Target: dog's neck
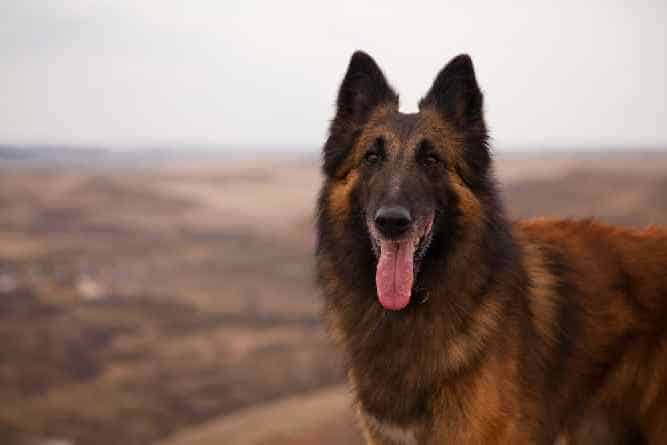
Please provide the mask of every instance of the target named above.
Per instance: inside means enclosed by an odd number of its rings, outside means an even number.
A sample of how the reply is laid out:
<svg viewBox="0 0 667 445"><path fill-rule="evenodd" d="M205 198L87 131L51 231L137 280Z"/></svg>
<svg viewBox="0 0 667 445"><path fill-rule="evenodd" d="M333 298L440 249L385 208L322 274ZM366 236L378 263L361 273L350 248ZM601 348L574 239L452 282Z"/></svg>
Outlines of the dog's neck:
<svg viewBox="0 0 667 445"><path fill-rule="evenodd" d="M457 246L466 246L453 251L448 257L432 259L424 262L413 300L407 308L397 312L387 311L377 301L375 290L356 286L354 281L337 283L336 290L326 298L332 310L334 328L338 331L349 360L350 372L362 409L374 417L398 425L406 425L426 421L430 415L433 394L454 376L461 375L475 365L485 348L487 341L497 330L505 310L505 301L491 296L497 292L497 273L504 273L502 265L515 250L507 223L496 221L479 231L475 240L465 240Z"/></svg>

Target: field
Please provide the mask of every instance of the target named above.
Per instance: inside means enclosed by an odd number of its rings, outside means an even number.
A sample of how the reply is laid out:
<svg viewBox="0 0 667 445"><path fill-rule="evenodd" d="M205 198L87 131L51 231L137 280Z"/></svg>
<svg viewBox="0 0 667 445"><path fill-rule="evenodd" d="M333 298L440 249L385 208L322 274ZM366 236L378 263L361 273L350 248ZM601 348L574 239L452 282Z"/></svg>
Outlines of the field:
<svg viewBox="0 0 667 445"><path fill-rule="evenodd" d="M320 302L313 278L313 206L319 182L318 163L311 157L253 160L168 160L106 167L99 161L83 166L72 163L34 163L21 160L0 161L0 443L22 445L141 445L160 442L164 445L358 443L350 399L344 385L342 361L320 322ZM551 216L592 217L622 225L667 224L667 153L630 153L534 157L517 155L500 157L497 172L511 217Z"/></svg>

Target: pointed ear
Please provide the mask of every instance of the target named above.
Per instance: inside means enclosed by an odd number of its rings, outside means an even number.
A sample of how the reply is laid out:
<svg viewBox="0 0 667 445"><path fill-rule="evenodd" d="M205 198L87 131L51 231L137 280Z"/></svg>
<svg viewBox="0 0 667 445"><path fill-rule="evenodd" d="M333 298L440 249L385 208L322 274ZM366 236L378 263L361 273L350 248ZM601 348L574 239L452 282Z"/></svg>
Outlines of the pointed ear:
<svg viewBox="0 0 667 445"><path fill-rule="evenodd" d="M346 74L339 90L337 102L337 118L344 118L359 125L363 125L365 121L376 107L385 103L397 103L398 97L389 85L384 75L374 60L367 54L361 51L357 51L352 56Z"/></svg>
<svg viewBox="0 0 667 445"><path fill-rule="evenodd" d="M467 166L466 170L461 172L465 182L474 189L482 188L487 182L487 176L491 160L488 144L488 135L483 116L483 97L476 80L472 61L468 55L463 54L454 58L440 71L427 95L419 102L420 109L427 108L433 108L441 114L445 120L451 123L462 132L464 143L464 156Z"/></svg>
<svg viewBox="0 0 667 445"><path fill-rule="evenodd" d="M419 103L420 108L431 106L441 112L446 119L457 125L460 129L464 129L483 120L483 97L477 83L471 58L467 54L462 54L453 59L440 71L427 95Z"/></svg>
<svg viewBox="0 0 667 445"><path fill-rule="evenodd" d="M374 60L366 53L357 50L352 56L345 76L338 93L336 114L330 128L329 137L324 148L324 172L332 177L338 166L347 155L361 129L367 122L371 114L377 107L387 104L398 104L398 96L389 85L384 75Z"/></svg>

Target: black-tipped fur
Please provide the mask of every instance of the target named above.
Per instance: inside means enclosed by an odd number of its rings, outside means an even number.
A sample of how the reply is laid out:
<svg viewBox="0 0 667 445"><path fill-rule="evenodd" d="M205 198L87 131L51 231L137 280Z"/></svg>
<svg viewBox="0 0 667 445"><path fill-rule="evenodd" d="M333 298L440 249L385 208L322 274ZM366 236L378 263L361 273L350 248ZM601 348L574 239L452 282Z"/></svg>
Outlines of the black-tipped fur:
<svg viewBox="0 0 667 445"><path fill-rule="evenodd" d="M465 179L473 185L478 182L478 178L486 173L490 163L490 155L488 145L488 136L483 116L483 96L476 79L472 59L466 54L461 54L450 61L439 73L429 91L419 104L420 109L424 108L433 107L443 114L444 118L455 125L465 133L465 155L474 175L466 175Z"/></svg>
<svg viewBox="0 0 667 445"><path fill-rule="evenodd" d="M393 104L398 105L398 96L390 86L381 70L372 58L362 51L357 51L352 55L349 65L338 94L336 114L331 124L330 135L324 147L324 172L329 176L333 176L341 162L346 156L361 128L366 122L373 110L383 104Z"/></svg>
<svg viewBox="0 0 667 445"><path fill-rule="evenodd" d="M367 438L375 445L402 443L433 445L443 443L574 445L603 443L667 444L667 229L632 230L616 228L589 221L545 220L509 223L494 183L483 112L483 100L469 56L458 56L446 65L420 103L420 112L406 115L397 110L398 97L374 61L366 53L354 53L339 94L336 112L324 150L324 181L318 201L317 276L325 297L327 318L344 349ZM412 235L420 255L414 257L413 285L407 306L388 309L378 296L378 232L372 217L383 204L404 206L413 218L412 234L431 226L428 244Z"/></svg>

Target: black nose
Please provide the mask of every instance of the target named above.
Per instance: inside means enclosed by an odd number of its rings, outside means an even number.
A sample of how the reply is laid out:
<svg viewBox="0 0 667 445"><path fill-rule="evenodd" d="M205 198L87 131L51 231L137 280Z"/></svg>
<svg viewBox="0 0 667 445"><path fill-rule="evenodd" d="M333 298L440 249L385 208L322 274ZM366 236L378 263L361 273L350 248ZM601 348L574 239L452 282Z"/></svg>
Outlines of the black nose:
<svg viewBox="0 0 667 445"><path fill-rule="evenodd" d="M412 222L412 218L409 210L401 206L383 206L376 212L375 219L375 223L381 233L388 238L396 238L406 232Z"/></svg>

